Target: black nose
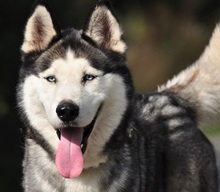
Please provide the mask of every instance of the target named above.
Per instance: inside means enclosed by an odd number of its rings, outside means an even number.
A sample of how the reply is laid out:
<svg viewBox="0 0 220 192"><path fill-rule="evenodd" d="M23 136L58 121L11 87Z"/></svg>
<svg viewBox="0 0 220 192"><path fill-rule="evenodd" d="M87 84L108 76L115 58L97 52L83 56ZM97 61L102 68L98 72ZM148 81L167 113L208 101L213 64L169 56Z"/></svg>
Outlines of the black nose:
<svg viewBox="0 0 220 192"><path fill-rule="evenodd" d="M76 116L77 117L79 113L79 107L76 105L70 102L64 102L60 103L56 109L56 112L59 118L64 122L69 122L75 120Z"/></svg>

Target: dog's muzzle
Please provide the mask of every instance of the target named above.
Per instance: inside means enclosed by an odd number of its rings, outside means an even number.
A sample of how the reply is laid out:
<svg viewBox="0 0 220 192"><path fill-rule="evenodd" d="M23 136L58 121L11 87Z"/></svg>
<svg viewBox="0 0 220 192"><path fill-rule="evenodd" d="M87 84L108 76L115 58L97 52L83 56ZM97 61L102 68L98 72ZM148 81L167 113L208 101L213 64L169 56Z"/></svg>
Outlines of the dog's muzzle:
<svg viewBox="0 0 220 192"><path fill-rule="evenodd" d="M79 114L79 107L71 102L63 102L59 104L56 110L57 115L63 122L68 124L68 123L72 122L76 119ZM84 154L87 147L87 142L90 135L93 129L97 118L102 106L102 104L101 104L97 111L95 116L89 125L88 125L81 129L84 129L83 133L83 137L81 143L81 149L83 154ZM57 129L56 132L59 139L60 141L62 128L61 129ZM67 126L72 129L78 128L76 127Z"/></svg>

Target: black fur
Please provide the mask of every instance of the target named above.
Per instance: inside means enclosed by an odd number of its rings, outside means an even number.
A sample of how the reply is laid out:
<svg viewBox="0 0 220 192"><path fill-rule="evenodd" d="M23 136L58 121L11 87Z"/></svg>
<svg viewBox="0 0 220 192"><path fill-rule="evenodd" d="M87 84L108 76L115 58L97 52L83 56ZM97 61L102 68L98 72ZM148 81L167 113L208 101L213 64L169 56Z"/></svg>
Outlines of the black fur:
<svg viewBox="0 0 220 192"><path fill-rule="evenodd" d="M126 65L126 60L125 53L120 53L99 45L84 33L73 29L69 29L61 32L59 36L52 41L45 50L28 53L23 53L23 64L20 71L20 82L17 90L18 101L21 113L27 129L26 134L26 139L30 143L25 145L29 147L33 144L38 147L43 149L45 153L49 158L50 163L54 163L55 156L54 151L49 144L42 136L39 132L35 130L25 113L22 103L22 99L23 95L20 91L25 80L30 74L35 76L49 68L53 60L60 58L64 58L66 51L70 48L78 58L85 58L90 62L91 66L104 72L104 75L111 73L116 74L123 78L128 105L122 117L119 125L115 130L109 141L107 141L102 153L108 157L107 161L99 165L98 170L99 176L93 174L94 178L99 178L98 183L99 191L112 191L116 189L121 192L218 192L217 177L217 171L213 147L203 133L198 129L196 112L190 104L175 93L166 92L147 94L135 94L131 75ZM39 177L43 178L55 191L65 191L65 179L60 176L57 172L49 172L54 169L48 167ZM32 187L32 191L40 191L41 186L37 182L37 174L27 175L33 177L33 181L25 185ZM106 6L110 11L114 15L109 2L105 0L98 2L97 6ZM37 165L42 166L39 159L32 159ZM26 162L29 162L28 149L25 156ZM89 22L88 20L84 30L88 28ZM81 185L90 185L83 181ZM44 5L44 1L37 1L39 3ZM29 167L24 165L24 171Z"/></svg>
<svg viewBox="0 0 220 192"><path fill-rule="evenodd" d="M133 102L136 106L128 121L127 117L122 123L106 146L105 153L110 154L112 165L110 180L108 180L109 183L103 186L110 186L112 182L117 180L117 176L127 168L129 171L130 175L124 183L127 184L119 191L138 191L163 192L167 191L172 192L182 191L197 192L218 192L217 171L214 152L211 144L204 135L197 127L195 111L189 106L187 102L183 100L173 93L164 92L159 93L136 95ZM182 109L185 112L168 117L164 117L161 113L164 107L170 107L172 106ZM148 113L158 112L158 117L154 121L148 120L148 114L143 115L141 111L148 105L152 105L152 110ZM184 119L184 123L171 129L166 122L177 118ZM164 96L168 99L162 106L158 107L158 103ZM129 135L129 129L135 129L135 135L131 137ZM154 102L149 102L149 97L156 98ZM182 134L176 139L170 139L177 134Z"/></svg>

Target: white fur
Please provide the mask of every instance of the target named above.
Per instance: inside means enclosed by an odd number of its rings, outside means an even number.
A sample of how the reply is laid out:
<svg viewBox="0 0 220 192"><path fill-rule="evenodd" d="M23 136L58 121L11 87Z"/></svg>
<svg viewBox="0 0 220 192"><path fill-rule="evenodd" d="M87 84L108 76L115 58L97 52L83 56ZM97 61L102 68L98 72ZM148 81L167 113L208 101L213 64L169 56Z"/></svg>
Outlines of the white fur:
<svg viewBox="0 0 220 192"><path fill-rule="evenodd" d="M99 190L99 180L105 175L103 175L104 173L99 169L97 169L91 168L81 173L80 177L79 177L73 180L67 179L65 179L66 191L67 192L73 192L77 191L82 192L80 191L87 192L98 192Z"/></svg>
<svg viewBox="0 0 220 192"><path fill-rule="evenodd" d="M30 175L25 175L28 177L32 177L32 179L35 179L37 183L41 183L41 187L42 191L48 191L61 192L59 191L54 189L53 185L46 180L45 179L44 172L37 170L37 169L46 170L50 169L50 171L51 175L55 174L59 179L59 183L57 183L57 185L62 184L65 186L65 192L73 192L77 191L90 192L98 192L99 190L99 183L98 183L102 176L104 178L104 174L102 170L97 168L91 168L83 171L79 178L71 179L66 179L61 176L57 173L57 169L56 166L53 161L49 160L47 156L47 152L46 152L38 145L32 140L27 140L27 142L30 148L28 149L29 157L36 157L36 152L40 158L35 158L30 161L28 165L24 165L28 169L31 163L33 165L32 168L35 167L36 171L28 172L25 174L32 174ZM26 189L27 191L31 191L33 190L31 186L29 185L25 185L31 187ZM53 180L50 182L57 182L57 180ZM24 185L26 182L28 181L24 181ZM36 165L40 165L39 167Z"/></svg>
<svg viewBox="0 0 220 192"><path fill-rule="evenodd" d="M74 122L74 126L79 127L84 127L91 123L101 105L102 107L97 118L92 132L88 140L88 144L84 156L84 169L80 176L74 180L70 179L65 179L60 176L55 165L48 156L44 149L34 141L30 139L26 139L26 147L30 149L25 152L33 154L24 154L27 158L25 162L24 168L34 169L36 173L45 173L36 169L48 170L56 176L60 178L62 184L64 184L67 192L79 191L90 192L98 192L99 182L105 175L99 165L106 162L109 158L102 154L103 149L115 130L118 126L127 107L126 89L123 78L115 74L105 74L101 71L94 68L90 65L89 61L84 58L76 58L73 51L69 49L66 54L66 58L60 58L53 61L48 69L40 73L39 76L31 75L25 78L19 94L22 99L18 105L21 105L33 129L36 129L39 134L47 141L54 154L56 154L59 142L55 129L64 127L63 123L57 115L56 110L57 106L64 100L70 100L79 106L79 114ZM54 37L57 35L49 12L44 6L39 5L35 9L34 14L30 17L26 26L24 41L22 48L22 52L27 53L34 51L40 51L46 48ZM108 18L108 23L110 28L111 38L107 44L109 49L122 53L126 51L126 45L121 39L122 32L118 23L109 10L103 7L99 7L95 11L105 11L100 15L105 14ZM89 35L100 47L103 41L106 43L106 39L97 31L104 26L97 24L96 13L93 13L87 35ZM48 191L53 191L53 187L58 184L43 182L41 190ZM82 79L85 74L93 74L96 78L83 84ZM55 76L56 83L47 81L48 76ZM24 187L31 186L27 183L29 175L25 175ZM31 177L38 182L42 183L39 179L44 178L43 174L38 177ZM119 183L109 191L116 191L120 184ZM125 172L120 179L123 181L127 174ZM40 156L40 163L36 156ZM30 161L29 157L35 157ZM32 190L26 188L26 192ZM42 29L42 34L38 31Z"/></svg>
<svg viewBox="0 0 220 192"><path fill-rule="evenodd" d="M182 72L171 80L167 82L167 84L160 87L159 91L167 90L175 92L179 94L183 98L190 102L196 111L198 115L198 122L205 124L211 121L218 120L220 119L220 25L217 25L215 29L209 44L202 55L194 64L184 71Z"/></svg>
<svg viewBox="0 0 220 192"><path fill-rule="evenodd" d="M47 114L48 119L53 127L58 128L62 128L62 121L58 117L56 113L56 108L61 102L65 100L70 100L80 107L79 115L75 121L75 126L80 127L84 127L91 123L101 103L106 96L106 89L107 87L100 83L100 79L105 82L106 77L103 77L103 72L100 71L90 66L89 62L85 59L81 58L75 58L73 53L69 50L67 53L66 58L63 59L61 58L54 61L49 69L41 73L40 74L42 87L41 88L41 93L43 93L40 98L40 100L43 104ZM97 76L93 81L89 82L82 86L82 79L85 74L91 74ZM58 82L54 83L48 82L45 78L52 75L55 76Z"/></svg>
<svg viewBox="0 0 220 192"><path fill-rule="evenodd" d="M28 21L25 31L24 42L21 49L22 49L23 52L27 53L38 50L39 51L45 49L48 45L52 39L56 34L56 32L53 26L53 23L50 14L44 6L39 5L39 6L36 7L35 11ZM41 27L41 31L43 34L38 34L39 31L35 28L38 27L36 26ZM41 39L40 41L38 40Z"/></svg>
<svg viewBox="0 0 220 192"><path fill-rule="evenodd" d="M106 143L110 138L113 133L118 126L121 120L123 114L126 109L127 105L126 93L125 92L126 89L122 79L119 75L107 74L104 82L107 87L108 91L108 96L105 100L103 107L100 114L97 119L94 130L90 136L88 142L87 150L85 153L85 158L89 160L88 162L85 162L85 167L87 167L91 166L96 167L101 163L106 161L106 157L104 156L100 156L100 154L102 151ZM97 156L99 156L99 160L98 158L97 160ZM101 91L103 90L98 90Z"/></svg>
<svg viewBox="0 0 220 192"><path fill-rule="evenodd" d="M103 102L103 105L99 115L96 121L95 126L88 140L87 149L84 156L85 160L84 168L97 167L102 163L107 161L107 157L101 155L104 146L111 136L119 124L122 116L127 106L126 91L123 80L119 75L113 74L102 75L104 73L92 67L86 59L74 57L74 53L69 50L65 59L56 59L52 64L50 68L43 72L37 77L33 75L26 78L23 88L23 95L24 101L20 104L24 105L25 111L29 120L34 128L37 129L53 148L54 152L56 152L59 141L55 132L55 128L62 128L62 122L56 114L56 107L64 100L70 100L79 106L80 110L79 115L76 119L76 127L83 127L91 123L95 116L99 107ZM82 76L86 73L97 75L97 77L92 81L82 85ZM58 79L56 83L49 82L44 78L53 75Z"/></svg>
<svg viewBox="0 0 220 192"><path fill-rule="evenodd" d="M73 51L68 50L65 58L60 58L53 61L48 69L38 74L40 76L31 75L25 78L19 94L23 100L19 103L31 124L31 128L37 131L45 142L45 146L52 150L52 154L44 149L44 143L40 145L33 139L26 139L26 145L24 167L27 171L25 173L24 186L27 191L33 191L32 186L36 183L35 188L40 184L42 191L52 191L56 192L57 187L64 187L66 192L95 192L99 191L100 181L112 175L105 170L105 163L109 158L101 153L104 147L118 126L127 107L126 89L123 78L119 75L111 73L104 74L103 72L92 67L88 60L84 58L76 58ZM74 123L74 126L82 128L91 123L95 116L99 107L102 103L102 107L96 120L94 128L88 140L88 144L84 156L84 169L79 177L72 179L66 179L59 175L53 159L58 148L59 140L56 134L55 128L63 128L63 124L56 113L56 109L60 102L65 100L70 100L79 106L79 114ZM204 55L195 65L184 72L161 89L169 89L173 91L179 92L182 97L190 100L195 107L201 108L201 118L208 110L208 106L212 104L209 99L214 96L214 104L218 104L217 99L219 100L219 72L214 73L219 67L219 63L215 64L219 55L213 47L218 46L213 44L217 44L211 42L211 47L207 49ZM126 52L126 46L121 38L122 32L117 21L109 10L104 6L97 6L92 15L88 27L85 32L99 46L105 46L106 49L122 53ZM45 7L39 5L28 21L26 28L24 43L22 47L23 53L28 53L32 51L40 51L46 48L50 42L56 35L52 20L48 11ZM162 115L172 116L174 112L181 113L180 109L173 107L166 107L169 97L149 97L149 105L143 109L143 115L146 114L154 107L162 109ZM124 183L130 174L128 169L124 169L118 180L114 180L108 191L113 192L120 191L122 187L120 183ZM167 125L173 129L177 126L182 125L182 121L177 118L173 120L167 120ZM86 74L91 74L97 77L93 80L82 84L82 77ZM152 121L161 114L156 111L147 117L148 121ZM56 76L57 82L48 82L46 78L49 76ZM178 139L182 133L174 133L169 139ZM202 99L207 99L205 107L201 105ZM204 85L208 85L205 89L205 95L201 91ZM207 67L208 62L214 63L211 68ZM213 39L219 38L220 35L213 34ZM205 77L207 70L210 70L210 76ZM46 172L52 173L47 175L47 181L44 180ZM105 17L104 23L100 23L102 17ZM106 35L105 27L110 27ZM38 26L44 33L39 33ZM215 33L219 34L219 28ZM197 89L198 85L200 89L200 93ZM215 105L217 111L219 105ZM127 159L127 162L131 162L131 159ZM155 107L151 104L156 102ZM217 80L212 80L213 76Z"/></svg>
<svg viewBox="0 0 220 192"><path fill-rule="evenodd" d="M23 101L19 104L24 106L25 113L31 124L36 130L40 132L49 143L50 145L54 147L54 150L58 145L58 141L57 136L52 125L48 122L47 115L45 112L44 107L41 102L40 99L40 91L42 90L41 85L40 79L33 75L26 78L23 87L22 92L21 92L23 100Z"/></svg>
<svg viewBox="0 0 220 192"><path fill-rule="evenodd" d="M23 164L23 167L24 165L25 169L29 169L31 166L32 171L31 172L27 171L26 174L27 178L31 177L34 180L38 183L41 183L41 188L45 190L43 191L52 191L54 190L50 183L45 180L44 176L44 172L38 170L50 170L51 174L56 174L57 171L54 162L49 159L48 156L47 152L41 148L41 146L36 144L35 141L31 140L32 139L27 139L26 142L26 146L30 147L29 148L29 150L25 152L29 154L24 154L27 155L28 155L29 160L27 164ZM24 180L24 186L27 186L26 191L33 191L33 188L26 182L30 182L28 180ZM37 159L36 155L37 153L38 157Z"/></svg>

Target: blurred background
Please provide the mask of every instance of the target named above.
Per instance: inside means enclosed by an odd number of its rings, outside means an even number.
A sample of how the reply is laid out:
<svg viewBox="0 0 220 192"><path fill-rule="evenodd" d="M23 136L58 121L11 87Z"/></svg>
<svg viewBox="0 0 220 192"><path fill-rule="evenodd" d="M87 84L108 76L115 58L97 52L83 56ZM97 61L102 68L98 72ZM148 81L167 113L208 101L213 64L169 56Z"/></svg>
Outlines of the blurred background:
<svg viewBox="0 0 220 192"><path fill-rule="evenodd" d="M135 0L137 1L129 0L123 1L111 0L113 6L123 28L126 40L128 44L128 64L134 77L134 81L137 92L150 92L156 90L158 85L161 85L174 75L192 63L199 57L208 41L217 22L220 21L220 0ZM31 6L33 2L29 0L1 0L0 3L0 103L0 144L1 148L0 159L0 192L17 192L21 191L21 164L23 153L23 140L21 132L22 125L17 114L15 95L15 91L18 75L19 66L21 65L20 54L20 47L22 43L24 27L30 12ZM63 28L69 27L82 28L85 21L90 10L94 5L96 1L80 0L65 0L59 1L47 0L53 10L60 26ZM220 129L218 125L214 126L203 130L213 143L218 157L220 156Z"/></svg>

